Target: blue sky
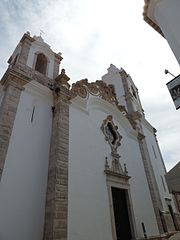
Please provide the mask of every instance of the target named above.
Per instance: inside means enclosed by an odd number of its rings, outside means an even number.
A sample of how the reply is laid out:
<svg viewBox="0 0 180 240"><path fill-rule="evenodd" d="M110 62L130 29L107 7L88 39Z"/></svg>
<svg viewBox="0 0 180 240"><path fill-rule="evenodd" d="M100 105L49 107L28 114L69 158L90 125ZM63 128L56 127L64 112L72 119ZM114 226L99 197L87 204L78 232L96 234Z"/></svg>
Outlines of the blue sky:
<svg viewBox="0 0 180 240"><path fill-rule="evenodd" d="M153 29L143 21L142 13L143 11L143 0L139 1L125 0L57 0L33 0L29 1L25 0L0 0L0 77L7 68L7 61L25 31L30 31L32 35L39 35L41 28L45 33L43 36L44 40L49 44L55 52L62 52L63 59L62 66L70 77L72 83L83 78L88 78L90 82L99 79L105 74L108 67L112 63L119 68L122 67L130 74L138 88L144 110L147 118L154 127L158 130L157 134L167 170L171 168L180 160L179 146L180 138L180 116L179 111L176 111L166 86L166 83L171 80L171 76L165 75L164 72L165 67L175 75L179 75L179 66L168 45L165 39Z"/></svg>

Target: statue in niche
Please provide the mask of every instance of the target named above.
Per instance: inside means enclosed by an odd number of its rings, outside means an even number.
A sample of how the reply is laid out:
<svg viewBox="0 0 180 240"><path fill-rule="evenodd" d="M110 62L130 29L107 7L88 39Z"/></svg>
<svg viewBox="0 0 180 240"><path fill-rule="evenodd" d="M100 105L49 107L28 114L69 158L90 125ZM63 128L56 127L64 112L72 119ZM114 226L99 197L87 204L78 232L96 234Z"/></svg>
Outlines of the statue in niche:
<svg viewBox="0 0 180 240"><path fill-rule="evenodd" d="M115 126L112 120L112 116L110 114L103 122L102 126L101 127L102 130L105 136L105 140L110 144L112 151L112 152L116 152L118 147L119 146L121 145L120 142L122 138L117 130L118 128L119 127Z"/></svg>
<svg viewBox="0 0 180 240"><path fill-rule="evenodd" d="M112 120L112 116L110 114L103 122L101 128L105 136L105 140L108 141L109 144L111 148L111 157L112 155L111 167L109 167L108 161L106 157L105 168L105 169L119 174L125 174L123 171L119 161L120 156L117 151L117 148L121 145L120 140L121 142L122 137L117 130L118 128L119 127L115 126Z"/></svg>
<svg viewBox="0 0 180 240"><path fill-rule="evenodd" d="M116 133L113 128L112 124L111 124L109 121L105 127L105 130L107 134L109 136L109 140L113 146L114 144L115 146L115 143L117 139Z"/></svg>
<svg viewBox="0 0 180 240"><path fill-rule="evenodd" d="M121 145L121 141L122 137L119 133L118 130L118 126L116 126L113 122L111 114L110 116L109 114L105 120L103 120L103 125L102 123L101 129L105 136L105 139L109 144L111 148L111 162L108 162L108 158L106 155L105 160L105 173L108 174L112 175L117 176L126 180L126 182L129 178L126 164L124 164L124 170L122 167L119 160L120 158L120 156L118 152L117 153L117 148Z"/></svg>

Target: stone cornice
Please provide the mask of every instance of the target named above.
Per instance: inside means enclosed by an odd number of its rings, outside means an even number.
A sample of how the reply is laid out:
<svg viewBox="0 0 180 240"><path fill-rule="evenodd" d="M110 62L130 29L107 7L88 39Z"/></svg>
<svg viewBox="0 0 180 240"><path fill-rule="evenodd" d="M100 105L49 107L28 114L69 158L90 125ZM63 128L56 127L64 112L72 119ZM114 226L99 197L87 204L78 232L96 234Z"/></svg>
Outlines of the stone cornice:
<svg viewBox="0 0 180 240"><path fill-rule="evenodd" d="M34 38L29 35L31 34L25 33L21 39L20 42L29 41L29 42L33 42L36 40Z"/></svg>
<svg viewBox="0 0 180 240"><path fill-rule="evenodd" d="M6 85L5 84L7 80L7 76L8 78L11 74L11 76L19 78L18 79L18 81L22 81L21 80L25 83L23 84L30 82L32 80L34 80L45 86L49 87L49 84L52 83L52 79L49 78L45 76L31 68L27 66L24 66L20 64L14 64L16 65L11 65L7 70L3 76L1 82L2 85Z"/></svg>
<svg viewBox="0 0 180 240"><path fill-rule="evenodd" d="M164 37L164 35L161 29L157 24L154 19L153 17L152 19L152 7L155 6L153 5L157 3L157 0L153 1L155 0L144 0L145 2L143 14L144 20L159 33Z"/></svg>
<svg viewBox="0 0 180 240"><path fill-rule="evenodd" d="M127 175L118 173L116 172L114 172L110 170L104 170L104 172L108 175L109 175L123 179L126 181L128 181L131 177Z"/></svg>

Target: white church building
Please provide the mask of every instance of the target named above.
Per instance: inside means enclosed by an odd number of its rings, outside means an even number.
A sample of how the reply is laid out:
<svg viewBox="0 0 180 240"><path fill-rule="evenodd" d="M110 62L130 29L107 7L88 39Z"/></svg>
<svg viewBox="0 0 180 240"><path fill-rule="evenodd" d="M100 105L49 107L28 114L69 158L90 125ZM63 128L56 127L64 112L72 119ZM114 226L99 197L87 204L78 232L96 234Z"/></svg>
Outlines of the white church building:
<svg viewBox="0 0 180 240"><path fill-rule="evenodd" d="M123 68L119 69L111 64L107 72L100 80L89 83L86 78L71 85L67 82L71 79L66 75L64 68L59 70L62 56L53 52L48 44L44 42L41 36L33 37L27 32L22 38L8 61L9 66L0 83L0 240L115 240L166 239L180 229L180 215L168 190L165 178L166 171L157 140L155 128L146 120L137 89L132 79Z"/></svg>

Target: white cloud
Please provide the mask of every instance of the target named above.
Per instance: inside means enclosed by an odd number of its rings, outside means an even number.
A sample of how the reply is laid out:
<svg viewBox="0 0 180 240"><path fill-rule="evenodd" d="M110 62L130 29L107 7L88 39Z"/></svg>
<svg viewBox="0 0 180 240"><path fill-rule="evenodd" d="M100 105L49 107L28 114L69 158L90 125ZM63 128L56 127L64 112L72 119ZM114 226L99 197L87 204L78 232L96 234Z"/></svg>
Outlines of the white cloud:
<svg viewBox="0 0 180 240"><path fill-rule="evenodd" d="M6 68L5 62L11 54L24 32L29 31L33 34L38 35L41 28L45 32L44 39L51 45L53 50L57 52L62 52L64 58L62 64L72 81L76 81L83 78L87 78L91 81L98 79L105 73L110 63L114 64L118 67L123 67L132 77L139 90L140 95L147 117L150 121L158 130L158 135L166 164L168 169L178 162L180 156L178 151L180 126L180 116L174 107L166 87L165 83L172 78L163 74L166 67L176 75L179 74L179 67L165 39L164 39L143 21L142 13L143 9L143 1L121 0L60 0L33 0L29 1L21 0L12 1L0 0L0 34L1 38L0 51L0 75L2 75Z"/></svg>

